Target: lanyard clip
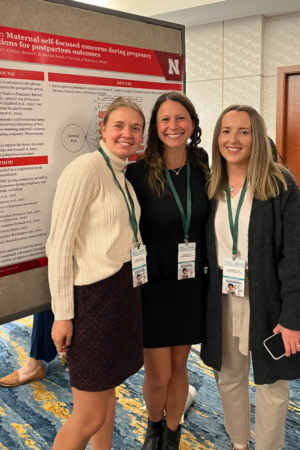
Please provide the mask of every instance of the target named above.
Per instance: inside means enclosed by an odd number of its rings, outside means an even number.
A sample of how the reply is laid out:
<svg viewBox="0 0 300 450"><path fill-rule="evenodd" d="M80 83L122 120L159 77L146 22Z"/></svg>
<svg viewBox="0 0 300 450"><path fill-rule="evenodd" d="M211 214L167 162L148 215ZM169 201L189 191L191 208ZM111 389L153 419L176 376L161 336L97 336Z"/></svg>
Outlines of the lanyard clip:
<svg viewBox="0 0 300 450"><path fill-rule="evenodd" d="M188 239L184 239L184 242L187 246L188 244Z"/></svg>
<svg viewBox="0 0 300 450"><path fill-rule="evenodd" d="M135 244L136 248L139 249L141 244L139 244L141 243L137 241Z"/></svg>
<svg viewBox="0 0 300 450"><path fill-rule="evenodd" d="M233 261L235 261L237 258L237 253L233 254L232 257Z"/></svg>

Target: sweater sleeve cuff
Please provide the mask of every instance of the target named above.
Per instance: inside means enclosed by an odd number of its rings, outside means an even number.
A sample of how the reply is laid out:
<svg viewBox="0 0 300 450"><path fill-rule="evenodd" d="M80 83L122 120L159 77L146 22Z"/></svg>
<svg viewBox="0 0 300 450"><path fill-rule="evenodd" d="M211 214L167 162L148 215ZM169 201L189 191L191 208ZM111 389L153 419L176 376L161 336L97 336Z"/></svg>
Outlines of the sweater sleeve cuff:
<svg viewBox="0 0 300 450"><path fill-rule="evenodd" d="M286 328L291 330L300 331L300 314L298 293L293 294L295 295L290 295L289 298L285 298L283 302L283 306L282 311L279 318L279 324Z"/></svg>
<svg viewBox="0 0 300 450"><path fill-rule="evenodd" d="M74 312L72 311L64 313L54 313L54 316L55 320L70 320L74 318Z"/></svg>

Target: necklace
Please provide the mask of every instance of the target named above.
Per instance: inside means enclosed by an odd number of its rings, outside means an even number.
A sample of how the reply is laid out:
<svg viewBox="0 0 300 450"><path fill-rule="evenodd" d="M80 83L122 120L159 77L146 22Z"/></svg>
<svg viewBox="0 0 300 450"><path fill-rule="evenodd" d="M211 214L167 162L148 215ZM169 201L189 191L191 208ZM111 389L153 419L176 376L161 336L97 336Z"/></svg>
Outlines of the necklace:
<svg viewBox="0 0 300 450"><path fill-rule="evenodd" d="M233 192L235 187L239 186L241 183L244 183L244 180L234 186L231 186L230 184L230 192Z"/></svg>
<svg viewBox="0 0 300 450"><path fill-rule="evenodd" d="M180 175L179 174L182 168L186 158L186 155L184 155L184 158L181 164L179 169L175 170L176 169L168 169L171 170L174 172L175 172L176 175Z"/></svg>

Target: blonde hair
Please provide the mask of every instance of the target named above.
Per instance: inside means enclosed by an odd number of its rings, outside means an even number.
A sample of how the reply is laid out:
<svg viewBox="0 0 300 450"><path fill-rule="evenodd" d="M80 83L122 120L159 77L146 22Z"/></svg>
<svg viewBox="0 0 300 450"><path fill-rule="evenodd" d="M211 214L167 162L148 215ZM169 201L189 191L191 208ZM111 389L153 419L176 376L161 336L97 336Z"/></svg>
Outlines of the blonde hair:
<svg viewBox="0 0 300 450"><path fill-rule="evenodd" d="M210 199L218 199L223 198L226 190L227 178L226 162L219 150L218 140L221 132L223 118L229 111L246 112L249 116L251 125L252 137L252 148L247 173L247 189L250 196L260 200L264 201L271 197L276 197L279 193L281 183L286 191L287 183L284 176L286 169L273 162L272 154L265 122L263 118L255 109L250 106L244 105L233 105L228 107L222 112L217 121L214 131L212 149L212 157L211 176L208 182L208 195Z"/></svg>
<svg viewBox="0 0 300 450"><path fill-rule="evenodd" d="M138 112L142 118L143 120L143 131L145 128L145 124L146 122L144 114L142 110L137 103L132 100L128 98L123 97L119 97L113 101L108 107L104 115L103 120L104 127L107 123L112 112L116 110L124 107L126 108L130 108Z"/></svg>

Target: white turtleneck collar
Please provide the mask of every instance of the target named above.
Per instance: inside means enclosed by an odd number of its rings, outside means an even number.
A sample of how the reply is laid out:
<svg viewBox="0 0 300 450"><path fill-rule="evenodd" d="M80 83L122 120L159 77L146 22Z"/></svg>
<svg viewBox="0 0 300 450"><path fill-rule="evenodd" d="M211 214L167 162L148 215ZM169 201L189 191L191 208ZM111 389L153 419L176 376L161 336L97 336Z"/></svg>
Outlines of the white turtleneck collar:
<svg viewBox="0 0 300 450"><path fill-rule="evenodd" d="M111 152L108 148L106 144L103 140L100 140L100 145L101 147L108 157L113 168L113 169L121 171L125 170L124 169L128 164L128 158L125 160L122 159L117 156Z"/></svg>

